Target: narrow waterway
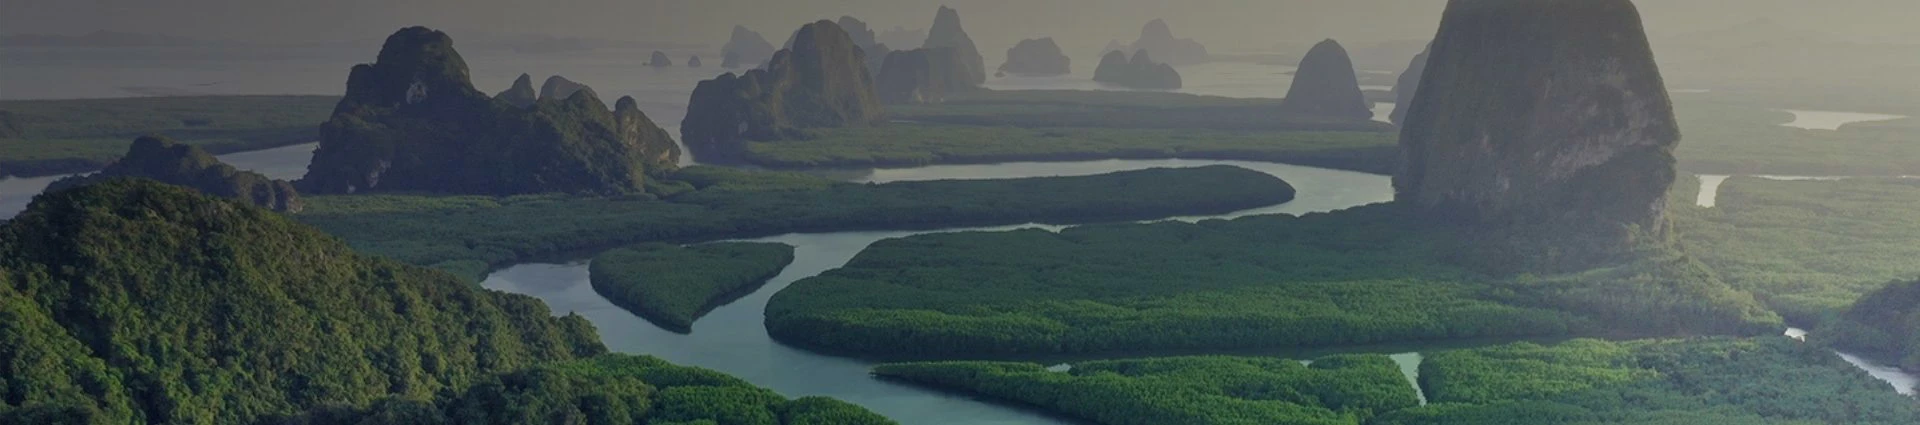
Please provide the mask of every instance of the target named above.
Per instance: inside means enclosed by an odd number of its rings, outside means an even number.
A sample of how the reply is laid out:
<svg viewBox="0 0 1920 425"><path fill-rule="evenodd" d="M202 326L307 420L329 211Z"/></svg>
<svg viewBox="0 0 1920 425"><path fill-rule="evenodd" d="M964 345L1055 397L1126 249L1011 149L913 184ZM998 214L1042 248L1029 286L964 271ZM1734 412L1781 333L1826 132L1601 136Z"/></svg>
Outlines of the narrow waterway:
<svg viewBox="0 0 1920 425"><path fill-rule="evenodd" d="M1059 230L1061 226L1023 225L982 228L959 228L929 231L859 232L784 235L754 240L789 244L796 247L796 261L761 289L696 321L690 335L666 331L608 302L591 289L585 261L567 264L527 264L495 272L482 284L488 288L542 298L556 313L577 312L595 323L607 347L618 352L653 355L676 363L704 367L735 375L790 396L831 396L858 404L906 424L1063 424L1072 422L1026 409L871 378L867 361L814 354L782 345L769 338L764 327L764 309L771 296L796 281L840 267L866 247L879 240L931 233L963 231L994 231L1028 228ZM1185 221L1264 214L1299 214L1330 211L1391 200L1389 177L1361 173L1258 162L1186 160L1117 160L1061 163L1014 163L983 165L938 166L877 171L848 179L865 182L953 179L976 179L1095 174L1146 168L1228 164L1266 172L1283 178L1299 190L1297 200L1286 204L1214 216L1173 218ZM1413 383L1420 357L1416 352L1393 355Z"/></svg>

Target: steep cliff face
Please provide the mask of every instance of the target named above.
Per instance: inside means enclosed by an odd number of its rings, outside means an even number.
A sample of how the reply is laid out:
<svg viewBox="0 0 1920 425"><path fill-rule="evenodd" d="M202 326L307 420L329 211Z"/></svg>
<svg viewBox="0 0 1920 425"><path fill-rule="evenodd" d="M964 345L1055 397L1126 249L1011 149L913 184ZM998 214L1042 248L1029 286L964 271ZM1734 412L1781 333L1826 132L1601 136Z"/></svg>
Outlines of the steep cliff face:
<svg viewBox="0 0 1920 425"><path fill-rule="evenodd" d="M722 47L722 67L731 69L756 66L768 60L777 49L760 34L741 26L734 26L729 41Z"/></svg>
<svg viewBox="0 0 1920 425"><path fill-rule="evenodd" d="M1176 38L1167 23L1161 19L1156 19L1147 23L1143 28L1140 38L1133 43L1128 50L1146 50L1154 57L1167 64L1179 66L1203 63L1209 60L1209 53L1206 47L1200 43L1191 39Z"/></svg>
<svg viewBox="0 0 1920 425"><path fill-rule="evenodd" d="M648 172L669 170L674 162L645 157L647 152L670 152L665 156L676 157L677 146L636 109L617 117L591 90L581 88L564 98L544 97L528 109L480 94L470 83L467 68L445 33L417 27L402 30L388 39L376 63L353 68L347 92L321 130L321 141L300 188L308 193L354 193L372 191L409 191L500 195L551 192L588 193L627 193L641 191ZM566 90L564 79L551 79L547 95ZM636 131L622 131L625 126L636 127Z"/></svg>
<svg viewBox="0 0 1920 425"><path fill-rule="evenodd" d="M1544 230L1558 238L1586 242L1588 248L1602 251L1621 248L1632 234L1626 231L1629 224L1657 234L1665 231L1666 194L1675 178L1673 150L1680 140L1670 101L1635 7L1629 0L1453 0L1449 4L1418 91L1401 132L1405 167L1395 178L1396 199L1441 219L1468 224Z"/></svg>
<svg viewBox="0 0 1920 425"><path fill-rule="evenodd" d="M1398 81L1393 90L1396 100L1396 107L1390 117L1390 121L1397 125L1403 125L1408 111L1413 103L1426 68L1427 62L1431 54L1432 48L1430 44L1427 48L1413 58L1404 72L1399 76Z"/></svg>
<svg viewBox="0 0 1920 425"><path fill-rule="evenodd" d="M568 79L562 76L555 75L548 78L543 84L541 89L539 98L543 100L551 100L562 101L571 97L576 93L585 90L591 91L589 87L583 84Z"/></svg>
<svg viewBox="0 0 1920 425"><path fill-rule="evenodd" d="M1003 73L1033 76L1053 76L1071 74L1071 61L1053 39L1047 38L1022 40L1007 52L1007 60L998 70Z"/></svg>
<svg viewBox="0 0 1920 425"><path fill-rule="evenodd" d="M961 60L962 80L972 86L984 84L986 75L983 58L970 36L964 31L957 11L942 5L937 12L935 21L922 48L953 48Z"/></svg>
<svg viewBox="0 0 1920 425"><path fill-rule="evenodd" d="M515 81L509 89L496 95L495 98L521 108L531 107L538 99L538 94L532 86L530 74L522 74Z"/></svg>
<svg viewBox="0 0 1920 425"><path fill-rule="evenodd" d="M296 190L289 182L271 179L257 173L242 171L221 162L213 156L195 146L180 144L164 137L146 136L135 139L126 155L97 173L62 179L51 184L46 191L59 191L124 178L145 178L169 184L187 187L210 195L236 200L276 211L298 212L304 207Z"/></svg>
<svg viewBox="0 0 1920 425"><path fill-rule="evenodd" d="M708 162L735 162L749 141L796 140L805 138L804 129L873 126L884 122L873 79L866 67L864 54L835 22L823 20L803 27L797 34L794 49L777 52L767 68L752 70L737 76L731 73L699 83L691 96L687 115L681 129L683 141L696 157Z"/></svg>
<svg viewBox="0 0 1920 425"><path fill-rule="evenodd" d="M1373 113L1359 87L1355 70L1347 51L1336 41L1329 39L1317 44L1304 56L1297 69L1290 89L1280 107L1289 113L1358 120L1372 119Z"/></svg>
<svg viewBox="0 0 1920 425"><path fill-rule="evenodd" d="M961 68L964 60L956 50L950 48L924 49L894 52L889 54L876 81L876 88L880 101L886 104L921 104L942 102L948 93L964 90L970 87L964 79L966 74Z"/></svg>
<svg viewBox="0 0 1920 425"><path fill-rule="evenodd" d="M1094 74L1093 81L1127 88L1153 90L1171 90L1181 88L1183 84L1181 76L1171 65L1154 62L1150 54L1145 50L1140 50L1130 59L1123 53L1119 51L1110 52L1105 55Z"/></svg>

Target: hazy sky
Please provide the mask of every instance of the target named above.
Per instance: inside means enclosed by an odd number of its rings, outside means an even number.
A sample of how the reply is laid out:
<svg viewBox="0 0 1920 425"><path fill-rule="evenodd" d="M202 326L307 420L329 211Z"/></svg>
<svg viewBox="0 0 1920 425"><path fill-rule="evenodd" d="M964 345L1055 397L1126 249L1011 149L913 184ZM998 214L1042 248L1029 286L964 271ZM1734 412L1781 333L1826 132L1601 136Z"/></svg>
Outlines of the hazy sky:
<svg viewBox="0 0 1920 425"><path fill-rule="evenodd" d="M378 39L405 25L426 25L454 31L483 31L719 45L736 22L760 30L777 44L788 31L811 19L855 15L878 29L895 27L924 28L930 24L937 4L945 3L960 9L967 29L985 49L1002 49L1023 37L1054 36L1070 49L1094 49L1111 39L1132 40L1145 20L1165 17L1179 36L1195 38L1219 51L1254 51L1281 43L1300 43L1331 37L1352 43L1427 38L1434 32L1444 0L775 0L19 0L0 0L0 33L81 33L103 29L196 37L281 42ZM1854 38L1920 37L1913 23L1920 14L1919 0L1640 0L1650 30L1658 36L1720 28L1762 17Z"/></svg>

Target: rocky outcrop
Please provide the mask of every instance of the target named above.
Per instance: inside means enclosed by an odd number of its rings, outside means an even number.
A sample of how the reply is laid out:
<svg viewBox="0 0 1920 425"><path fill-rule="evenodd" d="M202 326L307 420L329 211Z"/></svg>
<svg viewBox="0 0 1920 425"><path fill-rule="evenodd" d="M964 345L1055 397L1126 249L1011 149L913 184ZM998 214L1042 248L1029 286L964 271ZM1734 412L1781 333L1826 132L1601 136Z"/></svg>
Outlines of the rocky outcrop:
<svg viewBox="0 0 1920 425"><path fill-rule="evenodd" d="M950 48L922 49L894 52L886 58L880 74L876 79L876 90L881 102L888 104L914 104L941 103L947 94L974 88L966 80L960 65L964 60L956 50Z"/></svg>
<svg viewBox="0 0 1920 425"><path fill-rule="evenodd" d="M721 67L730 69L754 66L768 60L776 51L775 47L760 34L741 26L735 26L729 40L723 47L722 52L723 61Z"/></svg>
<svg viewBox="0 0 1920 425"><path fill-rule="evenodd" d="M935 21L922 48L953 48L961 60L959 67L961 73L961 80L972 86L984 84L986 77L983 58L973 41L963 29L960 18L956 10L941 5L937 13Z"/></svg>
<svg viewBox="0 0 1920 425"><path fill-rule="evenodd" d="M866 68L864 55L836 23L823 20L803 27L797 34L794 49L777 52L766 68L751 70L741 75L730 73L699 83L693 93L681 129L683 141L691 152L703 162L734 162L745 152L747 141L796 140L805 138L804 129L875 126L884 122L873 79Z"/></svg>
<svg viewBox="0 0 1920 425"><path fill-rule="evenodd" d="M1181 66L1203 63L1209 60L1210 54L1205 46L1195 40L1175 38L1169 26L1164 20L1156 19L1144 25L1140 38L1133 43L1128 50L1134 51L1145 50L1151 53L1152 57L1170 65Z"/></svg>
<svg viewBox="0 0 1920 425"><path fill-rule="evenodd" d="M1338 42L1330 39L1317 44L1303 58L1296 71L1290 88L1280 108L1287 113L1356 120L1369 120L1373 115L1370 106L1359 87L1355 69L1347 52Z"/></svg>
<svg viewBox="0 0 1920 425"><path fill-rule="evenodd" d="M539 98L542 100L554 100L559 101L568 99L574 94L583 90L591 92L590 88L583 84L578 83L561 76L556 75L548 78L543 84L541 89Z"/></svg>
<svg viewBox="0 0 1920 425"><path fill-rule="evenodd" d="M1047 38L1022 40L1007 52L1006 61L997 71L1010 74L1033 76L1053 76L1071 74L1070 60L1051 37Z"/></svg>
<svg viewBox="0 0 1920 425"><path fill-rule="evenodd" d="M1110 52L1104 56L1094 74L1094 81L1126 88L1156 90L1170 90L1182 88L1182 79L1176 70L1168 64L1154 62L1147 51L1141 49L1130 59L1123 53L1118 51Z"/></svg>
<svg viewBox="0 0 1920 425"><path fill-rule="evenodd" d="M1667 194L1675 179L1673 151L1680 139L1671 103L1634 4L1627 0L1454 0L1448 4L1423 80L1402 131L1403 169L1394 179L1397 201L1423 211L1434 220L1520 231L1512 240L1548 239L1573 243L1552 251L1570 258L1622 250L1634 235L1630 226L1657 236L1666 230Z"/></svg>
<svg viewBox="0 0 1920 425"><path fill-rule="evenodd" d="M530 107L539 100L539 95L534 89L531 84L531 77L527 74L522 74L515 81L509 89L496 95L495 98L513 105L517 107L526 108Z"/></svg>
<svg viewBox="0 0 1920 425"><path fill-rule="evenodd" d="M197 147L178 143L163 137L145 136L134 140L127 154L97 173L58 180L47 188L48 193L123 178L144 178L193 189L214 196L232 199L277 211L298 213L304 206L292 184L256 173L238 170Z"/></svg>
<svg viewBox="0 0 1920 425"><path fill-rule="evenodd" d="M1402 125L1417 93L1419 85L1424 74L1432 49L1431 44L1427 48L1413 58L1406 69L1399 77L1397 83L1393 89L1396 101L1396 107L1390 117L1390 121L1397 125Z"/></svg>
<svg viewBox="0 0 1920 425"><path fill-rule="evenodd" d="M23 138L24 134L17 116L11 112L7 111L0 111L0 139L17 138Z"/></svg>
<svg viewBox="0 0 1920 425"><path fill-rule="evenodd" d="M868 24L858 19L851 16L842 16L836 22L849 36L855 45L863 49L867 49L879 43L875 31L869 28Z"/></svg>
<svg viewBox="0 0 1920 425"><path fill-rule="evenodd" d="M690 57L687 62L687 66L690 68L699 68L703 66L703 64L699 56L695 55Z"/></svg>
<svg viewBox="0 0 1920 425"><path fill-rule="evenodd" d="M517 108L505 101L484 96L470 85L468 68L445 33L417 27L402 30L388 38L375 64L354 66L346 90L331 119L322 125L320 142L300 188L307 193L348 193L400 191L500 195L553 192L610 194L640 192L648 173L675 168L679 150L670 138L639 111L633 99L621 99L613 111L590 90L582 88L565 97L546 96L529 108ZM556 95L561 91L556 77L542 95Z"/></svg>
<svg viewBox="0 0 1920 425"><path fill-rule="evenodd" d="M869 74L878 78L883 68L885 60L895 51L885 44L877 44L863 49Z"/></svg>
<svg viewBox="0 0 1920 425"><path fill-rule="evenodd" d="M671 60L664 52L658 51L653 51L650 57L647 65L651 67L669 67L673 66L673 62Z"/></svg>

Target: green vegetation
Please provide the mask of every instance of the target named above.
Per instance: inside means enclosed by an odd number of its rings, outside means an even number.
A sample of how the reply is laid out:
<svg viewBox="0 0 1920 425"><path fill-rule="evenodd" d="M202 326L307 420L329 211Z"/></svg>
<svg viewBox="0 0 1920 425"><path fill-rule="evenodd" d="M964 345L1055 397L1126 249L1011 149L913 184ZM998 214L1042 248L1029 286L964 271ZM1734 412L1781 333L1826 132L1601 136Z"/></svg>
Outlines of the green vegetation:
<svg viewBox="0 0 1920 425"><path fill-rule="evenodd" d="M1861 298L1839 318L1817 329L1812 337L1818 342L1888 360L1906 370L1920 370L1920 281L1897 282Z"/></svg>
<svg viewBox="0 0 1920 425"><path fill-rule="evenodd" d="M685 247L663 244L651 244L605 252L595 257L590 265L590 281L596 291L616 304L667 329L688 333L694 321L712 310L752 291L780 273L794 258L794 247L782 244L766 243L713 243Z"/></svg>
<svg viewBox="0 0 1920 425"><path fill-rule="evenodd" d="M813 138L804 141L750 142L744 160L759 165L789 168L888 166L917 166L935 164L1112 159L1144 159L1177 158L1250 160L1289 163L1389 174L1397 162L1397 133L1368 131L1255 131L1196 129L1033 127L897 123L881 127L815 130Z"/></svg>
<svg viewBox="0 0 1920 425"><path fill-rule="evenodd" d="M964 358L970 356L1339 346L1399 342L1594 334L1754 334L1777 332L1780 321L1747 295L1730 289L1691 259L1667 247L1652 246L1623 265L1576 274L1538 277L1493 275L1458 265L1493 262L1470 258L1481 251L1475 235L1423 224L1396 205L1379 205L1305 217L1267 216L1200 222L1085 226L1054 233L1040 230L925 235L878 242L841 268L797 283L773 297L767 311L769 333L782 342L831 352L915 358ZM1500 260L1518 257L1493 252Z"/></svg>
<svg viewBox="0 0 1920 425"><path fill-rule="evenodd" d="M1764 101L1748 100L1733 94L1710 93L1682 96L1676 102L1676 113L1686 137L1676 150L1680 169L1692 173L1736 175L1740 174L1878 176L1920 175L1920 146L1911 142L1920 137L1920 118L1850 124L1837 131L1796 129L1779 125L1793 121L1792 113L1753 105L1765 105ZM1895 110L1884 113L1903 114L1907 112ZM1869 109L1860 112L1880 112L1885 110ZM1779 104L1779 108L1789 108L1792 104Z"/></svg>
<svg viewBox="0 0 1920 425"><path fill-rule="evenodd" d="M691 241L783 233L878 229L942 228L951 226L1145 219L1176 215L1222 213L1292 200L1294 189L1271 175L1234 167L1217 166L1186 169L1152 169L1091 176L978 181L942 181L853 184L798 174L742 171L712 167L690 167L666 176L652 192L663 194L602 197L539 195L500 198L468 196L369 195L307 198L307 210L298 218L345 239L358 249L448 270L473 271L543 256L576 255L586 250L657 241Z"/></svg>
<svg viewBox="0 0 1920 425"><path fill-rule="evenodd" d="M1420 368L1420 382L1432 404L1383 414L1371 423L1381 425L1452 424L1840 424L1920 424L1920 405L1887 389L1885 385L1820 348L1784 338L1614 342L1579 340L1548 347L1528 343L1430 354Z"/></svg>
<svg viewBox="0 0 1920 425"><path fill-rule="evenodd" d="M146 178L191 188L211 195L238 200L278 211L298 212L302 207L296 190L286 181L274 180L258 173L237 170L195 146L179 144L164 137L144 136L135 140L126 155L99 172L82 176L67 177L54 182L44 190L50 192L114 179L129 178Z"/></svg>
<svg viewBox="0 0 1920 425"><path fill-rule="evenodd" d="M1911 242L1920 239L1920 216L1911 207L1920 201L1920 180L1891 178L1863 178L1840 181L1780 181L1735 176L1720 187L1715 208L1675 207L1676 229L1685 248L1733 286L1753 293L1795 323L1811 328L1843 310L1863 295L1883 287L1889 281L1920 276L1920 246Z"/></svg>
<svg viewBox="0 0 1920 425"><path fill-rule="evenodd" d="M0 101L0 110L19 131L19 138L0 130L0 175L25 177L85 172L103 167L125 152L127 140L150 134L164 135L215 154L272 148L318 140L317 126L326 120L339 98L330 96L223 96L215 97L167 97L75 100L30 100Z"/></svg>
<svg viewBox="0 0 1920 425"><path fill-rule="evenodd" d="M1396 364L1384 355L1327 356L1306 365L1296 361L1272 358L1199 357L1104 361L1075 364L1067 371L1053 372L1038 364L982 362L921 363L882 365L873 370L877 376L973 393L1026 404L1108 425L1148 425L1171 424L1205 425L1358 424L1378 413L1418 406L1416 394Z"/></svg>
<svg viewBox="0 0 1920 425"><path fill-rule="evenodd" d="M118 180L41 196L23 213L0 228L0 360L0 423L46 423L59 418L93 418L89 423L247 424L261 417L330 405L361 406L388 396L425 400L444 390L463 388L487 376L550 361L574 359L606 352L589 323L578 315L556 318L534 298L477 289L446 274L352 252L344 243L270 211L200 195L188 189L141 180Z"/></svg>
<svg viewBox="0 0 1920 425"><path fill-rule="evenodd" d="M599 424L885 425L895 422L856 406L828 398L813 397L789 400L771 391L718 372L674 365L652 357L605 355L589 359L541 365L487 379L460 392L437 398L432 402L403 399L384 400L364 409L323 409L283 419L279 423L294 425L430 425L474 424L480 425Z"/></svg>

